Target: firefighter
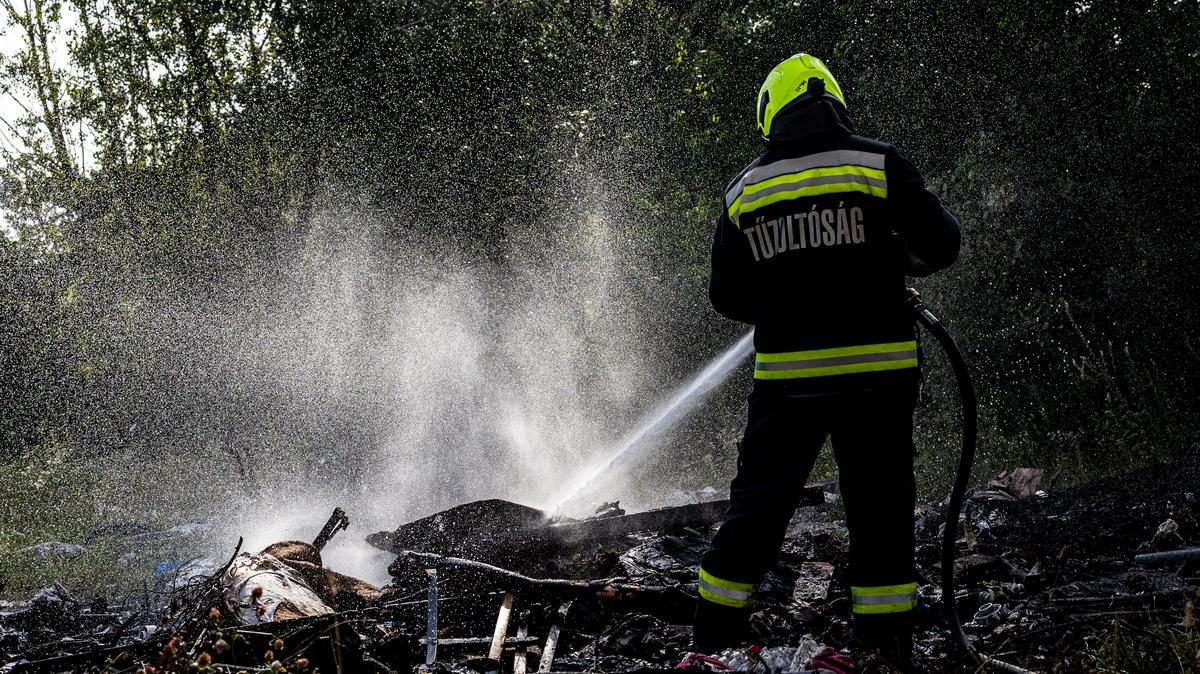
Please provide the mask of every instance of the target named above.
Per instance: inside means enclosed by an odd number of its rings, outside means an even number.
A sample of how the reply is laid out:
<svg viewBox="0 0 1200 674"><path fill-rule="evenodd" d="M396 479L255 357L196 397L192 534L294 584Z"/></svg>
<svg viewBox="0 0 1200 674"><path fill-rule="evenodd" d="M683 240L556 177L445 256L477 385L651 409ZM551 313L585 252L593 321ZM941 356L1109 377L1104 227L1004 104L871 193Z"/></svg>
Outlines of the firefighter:
<svg viewBox="0 0 1200 674"><path fill-rule="evenodd" d="M754 326L756 358L747 422L730 491L730 508L701 564L694 637L694 650L710 653L745 641L757 586L776 560L788 525L825 438L831 439L850 539L848 572L855 639L901 665L912 657L912 612L916 604L913 516L914 494L912 418L920 381L914 320L903 302L906 274L922 276L947 267L957 259L960 241L958 222L925 187L917 169L892 145L855 135L841 88L822 61L802 52L782 62L769 73L758 94L757 121L766 149L727 186L713 245L710 298L717 313Z"/></svg>

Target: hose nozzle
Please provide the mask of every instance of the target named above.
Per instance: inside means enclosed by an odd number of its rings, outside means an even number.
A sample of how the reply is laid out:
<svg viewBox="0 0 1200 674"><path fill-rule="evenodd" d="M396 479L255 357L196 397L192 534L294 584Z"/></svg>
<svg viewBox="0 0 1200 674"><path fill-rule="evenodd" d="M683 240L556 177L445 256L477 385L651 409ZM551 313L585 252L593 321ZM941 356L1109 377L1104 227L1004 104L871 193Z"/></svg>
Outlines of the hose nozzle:
<svg viewBox="0 0 1200 674"><path fill-rule="evenodd" d="M906 287L904 297L904 302L909 308L914 309L921 303L921 297L919 291L911 287Z"/></svg>
<svg viewBox="0 0 1200 674"><path fill-rule="evenodd" d="M914 288L908 287L905 291L904 300L905 304L913 311L916 316L923 324L932 329L934 323L938 322L935 316L930 312L928 308L921 299L920 293Z"/></svg>

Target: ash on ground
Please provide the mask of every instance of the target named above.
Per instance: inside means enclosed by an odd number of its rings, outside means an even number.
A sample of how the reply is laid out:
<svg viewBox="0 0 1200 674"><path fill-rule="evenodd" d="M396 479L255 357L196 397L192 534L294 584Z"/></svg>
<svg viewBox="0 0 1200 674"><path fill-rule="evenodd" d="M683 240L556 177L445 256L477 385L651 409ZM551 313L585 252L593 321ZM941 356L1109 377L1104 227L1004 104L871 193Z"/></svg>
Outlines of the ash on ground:
<svg viewBox="0 0 1200 674"><path fill-rule="evenodd" d="M712 500L630 515L611 503L600 516L581 520L552 520L539 510L493 499L466 504L367 537L370 544L396 554L388 586L378 587L325 568L320 550L350 519L337 510L314 542L283 541L257 552L236 551L229 559L164 568L155 588L120 599L85 599L60 586L44 588L27 601L0 603L0 672L167 671L261 671L630 672L674 669L687 654L698 564L726 504ZM1103 632L1118 624L1149 633L1149 625L1190 621L1200 573L1200 536L1200 456L1055 493L1040 490L1040 472L1021 468L972 491L957 526L956 597L966 630L977 650L1037 671L1083 671ZM688 657L689 667L768 672L847 667L851 656L860 671L887 671L887 665L853 649L846 577L847 536L833 484L812 486L791 524L778 564L763 580L751 626L760 649ZM975 666L953 646L941 621L940 548L943 504L922 504L915 512L921 580L916 666L927 671L975 671ZM74 553L70 543L54 542L42 554Z"/></svg>

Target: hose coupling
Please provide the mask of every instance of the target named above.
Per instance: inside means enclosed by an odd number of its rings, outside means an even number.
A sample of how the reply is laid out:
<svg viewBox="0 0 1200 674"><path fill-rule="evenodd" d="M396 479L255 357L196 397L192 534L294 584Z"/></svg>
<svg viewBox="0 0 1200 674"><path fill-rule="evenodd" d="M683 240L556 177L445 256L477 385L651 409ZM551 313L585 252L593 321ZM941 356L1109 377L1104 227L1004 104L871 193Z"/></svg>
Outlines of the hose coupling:
<svg viewBox="0 0 1200 674"><path fill-rule="evenodd" d="M926 305L921 299L920 293L914 288L908 287L905 292L904 301L907 306L913 311L919 321L929 328L934 330L934 325L939 323L938 319L933 315Z"/></svg>
<svg viewBox="0 0 1200 674"><path fill-rule="evenodd" d="M921 297L919 291L912 287L908 287L905 289L904 302L910 309L915 309L921 302Z"/></svg>

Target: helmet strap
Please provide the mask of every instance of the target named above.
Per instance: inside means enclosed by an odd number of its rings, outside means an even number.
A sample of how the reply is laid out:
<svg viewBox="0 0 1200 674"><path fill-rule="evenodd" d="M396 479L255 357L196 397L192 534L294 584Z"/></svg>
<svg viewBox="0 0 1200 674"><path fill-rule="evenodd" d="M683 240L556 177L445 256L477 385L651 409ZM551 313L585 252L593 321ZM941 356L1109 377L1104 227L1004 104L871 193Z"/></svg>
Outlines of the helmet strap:
<svg viewBox="0 0 1200 674"><path fill-rule="evenodd" d="M763 91L760 97L757 112L757 116L758 124L760 128L764 125L765 120L766 108L769 102L770 97L768 91Z"/></svg>
<svg viewBox="0 0 1200 674"><path fill-rule="evenodd" d="M806 90L804 95L814 98L820 98L826 94L825 81L821 78L815 77L811 77L808 81Z"/></svg>

